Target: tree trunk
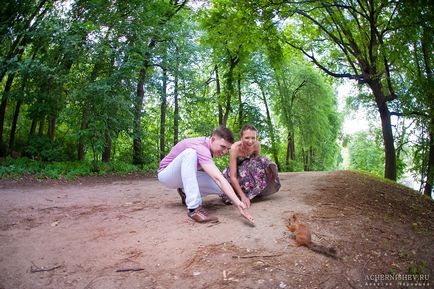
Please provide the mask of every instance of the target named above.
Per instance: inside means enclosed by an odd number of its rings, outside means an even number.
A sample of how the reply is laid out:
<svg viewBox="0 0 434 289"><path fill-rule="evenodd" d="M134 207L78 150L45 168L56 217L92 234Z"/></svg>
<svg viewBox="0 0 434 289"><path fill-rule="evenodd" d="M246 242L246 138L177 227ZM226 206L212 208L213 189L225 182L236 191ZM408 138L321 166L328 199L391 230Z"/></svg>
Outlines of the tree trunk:
<svg viewBox="0 0 434 289"><path fill-rule="evenodd" d="M434 128L434 119L432 116L430 122L429 144L429 155L427 173L426 175L427 177L424 189L424 195L429 196L427 197L433 198L432 194L433 190L434 176L434 132L433 134Z"/></svg>
<svg viewBox="0 0 434 289"><path fill-rule="evenodd" d="M57 118L53 117L49 119L48 124L48 136L50 141L53 142L54 142L55 129L56 123L56 119Z"/></svg>
<svg viewBox="0 0 434 289"><path fill-rule="evenodd" d="M304 171L309 171L308 163L309 161L309 156L308 154L304 149L303 147L302 151L303 161L304 167Z"/></svg>
<svg viewBox="0 0 434 289"><path fill-rule="evenodd" d="M134 106L134 112L133 135L133 163L137 165L141 165L144 163L143 154L143 150L141 138L142 138L143 132L141 125L142 114L144 95L144 86L146 71L146 67L143 67L140 73L139 80L138 80L136 96Z"/></svg>
<svg viewBox="0 0 434 289"><path fill-rule="evenodd" d="M143 130L141 126L142 115L144 96L144 86L146 77L147 69L151 66L150 59L151 56L149 52L146 52L144 59L144 63L142 68L140 71L137 86L136 95L134 103L134 112L133 135L133 163L137 165L143 165L144 163L143 149L142 142ZM147 47L150 49L154 48L156 44L156 41L152 39Z"/></svg>
<svg viewBox="0 0 434 289"><path fill-rule="evenodd" d="M289 160L295 160L295 147L294 138L292 132L293 131L289 131L287 137L287 146L286 163L287 167L289 164Z"/></svg>
<svg viewBox="0 0 434 289"><path fill-rule="evenodd" d="M161 100L161 104L160 125L160 160L162 160L165 156L165 131L166 121L167 99L167 70L164 66L163 69L163 79L162 83Z"/></svg>
<svg viewBox="0 0 434 289"><path fill-rule="evenodd" d="M312 171L313 169L314 152L314 151L312 147L310 147L309 152L309 161L308 165L309 167L309 171Z"/></svg>
<svg viewBox="0 0 434 289"><path fill-rule="evenodd" d="M222 123L222 125L226 127L229 116L229 115L231 108L231 100L232 96L234 93L234 70L236 66L239 62L239 59L236 55L235 57L230 57L230 65L229 70L225 78L226 78L225 95L225 102L226 100L224 111Z"/></svg>
<svg viewBox="0 0 434 289"><path fill-rule="evenodd" d="M271 141L273 156L275 162L279 169L280 169L280 165L278 157L278 151L276 147L275 134L270 112L269 107L267 101L265 92L262 86L258 84L260 88L262 96L262 99L264 103L266 110L267 121L267 125L269 130Z"/></svg>
<svg viewBox="0 0 434 289"><path fill-rule="evenodd" d="M77 157L79 161L84 161L85 157L85 146L84 144L81 136L79 136L79 138L77 146ZM82 119L80 129L80 131L84 131L87 127L87 115L86 110L87 109L83 108Z"/></svg>
<svg viewBox="0 0 434 289"><path fill-rule="evenodd" d="M11 89L15 74L10 74L12 75L9 75L5 85L1 102L0 107L0 156L5 156L7 151L3 151L3 132L5 119L8 96Z"/></svg>
<svg viewBox="0 0 434 289"><path fill-rule="evenodd" d="M109 134L106 130L105 137L105 142L104 149L102 155L102 162L107 163L109 163L111 159L112 140L112 139Z"/></svg>
<svg viewBox="0 0 434 289"><path fill-rule="evenodd" d="M238 116L239 120L239 124L240 128L241 128L244 122L243 117L243 105L242 101L241 86L241 77L240 73L238 73L237 86L238 93L239 109L239 114Z"/></svg>
<svg viewBox="0 0 434 289"><path fill-rule="evenodd" d="M43 117L39 122L39 135L42 136L43 136L44 132L45 120Z"/></svg>
<svg viewBox="0 0 434 289"><path fill-rule="evenodd" d="M286 167L289 167L289 162L291 150L290 145L290 134L288 131L287 140L287 146L286 150L285 163Z"/></svg>
<svg viewBox="0 0 434 289"><path fill-rule="evenodd" d="M17 102L14 113L11 128L9 143L9 150L11 153L14 149L15 140L16 130L19 114L22 101L20 98Z"/></svg>
<svg viewBox="0 0 434 289"><path fill-rule="evenodd" d="M396 181L396 149L395 149L393 133L392 129L390 112L386 102L381 100L377 102L377 107L380 115L381 121L383 138L385 153L385 166L384 177L388 179ZM375 85L372 88L376 97L376 99L382 99L385 97L381 91L381 86L373 84ZM377 89L380 88L380 90Z"/></svg>
<svg viewBox="0 0 434 289"><path fill-rule="evenodd" d="M179 116L178 91L179 87L178 70L178 62L176 66L176 67L174 83L174 133L173 146L177 144L179 139Z"/></svg>
<svg viewBox="0 0 434 289"><path fill-rule="evenodd" d="M218 108L218 121L220 127L223 123L223 111L221 103L221 93L220 80L218 71L218 67L216 64L215 68L216 86L216 92Z"/></svg>
<svg viewBox="0 0 434 289"><path fill-rule="evenodd" d="M382 129L383 140L385 155L385 164L384 177L391 180L396 181L397 177L396 172L396 151L394 142L394 138L392 129L390 112L388 108L387 102L388 97L384 95L380 81L369 74L365 79L368 79L367 82L371 89L375 98L381 121ZM375 72L370 71L371 74L375 75Z"/></svg>
<svg viewBox="0 0 434 289"><path fill-rule="evenodd" d="M36 128L37 124L37 120L35 119L33 119L32 122L29 134L30 136L31 137L35 135Z"/></svg>

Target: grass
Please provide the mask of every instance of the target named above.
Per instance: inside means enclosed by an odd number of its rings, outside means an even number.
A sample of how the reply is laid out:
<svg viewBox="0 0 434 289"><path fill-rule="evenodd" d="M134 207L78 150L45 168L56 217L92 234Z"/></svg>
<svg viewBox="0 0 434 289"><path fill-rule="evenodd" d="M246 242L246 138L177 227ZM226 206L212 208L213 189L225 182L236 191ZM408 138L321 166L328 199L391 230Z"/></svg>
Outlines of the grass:
<svg viewBox="0 0 434 289"><path fill-rule="evenodd" d="M38 179L67 179L72 180L82 176L92 176L99 175L103 176L108 175L126 175L132 173L148 173L156 171L156 167L152 166L141 168L135 165L126 162L118 161L113 161L109 163L86 161L46 162L24 158L15 159L7 158L0 161L0 178L11 179L17 179L23 176L32 176Z"/></svg>

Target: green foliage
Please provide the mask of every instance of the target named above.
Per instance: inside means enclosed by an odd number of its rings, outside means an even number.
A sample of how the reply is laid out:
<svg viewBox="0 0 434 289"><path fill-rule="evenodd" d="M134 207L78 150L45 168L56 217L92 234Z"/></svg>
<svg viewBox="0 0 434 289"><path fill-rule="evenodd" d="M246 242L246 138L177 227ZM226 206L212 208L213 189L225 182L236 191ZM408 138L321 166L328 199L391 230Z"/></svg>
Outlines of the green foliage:
<svg viewBox="0 0 434 289"><path fill-rule="evenodd" d="M13 159L9 157L0 162L0 178L17 178L30 175L41 179L45 178L52 179L60 179L64 178L72 180L78 178L76 177L94 175L93 169L94 163L89 161L83 162L74 161L72 162L49 162L25 158ZM130 173L154 170L154 167L149 167L144 170L140 170L137 166L121 161L113 161L115 162L108 163L96 162L99 170L98 175L125 175Z"/></svg>
<svg viewBox="0 0 434 289"><path fill-rule="evenodd" d="M275 108L286 131L295 138L295 143L296 161L304 163L304 170L324 170L335 169L338 165L340 150L336 142L341 128L341 117L337 112L337 104L336 97L329 85L327 80L305 62L293 58L285 61L282 54L282 61L279 62L280 72L276 74L279 90L279 96L276 100L275 104Z"/></svg>
<svg viewBox="0 0 434 289"><path fill-rule="evenodd" d="M333 4L323 13L326 6L310 1L294 2L213 0L199 8L190 1L133 1L70 1L69 5L56 1L5 2L1 10L0 69L3 75L0 84L5 109L0 144L0 153L17 153L27 157L14 161L7 159L1 168L1 176L14 176L27 173L41 177L74 177L82 175L126 173L138 169L130 163L134 160L133 139L140 139L141 149L140 162L144 170L155 171L158 167L161 153L166 154L173 146L177 128L177 140L198 136L209 136L218 124L220 114L227 114L227 126L233 130L236 138L241 125L252 122L258 129L263 153L280 161L281 169L291 171L336 169L342 157L337 141L340 136L342 117L337 111L336 93L331 89L332 82L306 61L304 57L313 56L333 72L355 74L360 73L355 56L368 56L371 43L366 29L371 28L361 8L352 1L340 2L343 13L337 13ZM400 97L388 105L395 111L414 121L414 128L403 129L396 126L398 152L410 157L409 166L414 174L426 179L429 145L432 83L423 67L433 67L432 58L424 59L423 48L432 51L432 11L423 0L415 4L401 3L394 9L394 3L361 3L374 5L376 15L385 37L366 63L380 59L375 78L380 78L384 93L390 93L388 78ZM356 137L350 143L352 167L382 175L383 148L377 136ZM371 91L366 88L348 101L354 110L366 109L371 116L377 113ZM357 43L357 53L341 50L351 42ZM390 63L391 77L385 78L384 58ZM333 35L346 43L340 46L329 41ZM227 164L227 157L215 161L221 169ZM288 144L294 146L293 159L287 155ZM301 45L305 50L303 55L289 44ZM110 154L110 163L101 163L102 156ZM6 91L6 81L13 78L10 91ZM404 162L398 160L398 170L405 170ZM11 128L17 111L16 132ZM311 14L311 19L302 18L302 11ZM219 75L220 93L217 93L217 70ZM354 14L347 14L347 7L353 7ZM72 162L79 157L85 156L83 162ZM386 29L389 23L399 30ZM414 19L419 19L422 25L414 25ZM414 134L421 136L415 140L408 136ZM160 153L160 144L163 140L166 144ZM143 88L143 100L137 93ZM168 84L163 92L163 78ZM175 110L175 95L179 106Z"/></svg>
<svg viewBox="0 0 434 289"><path fill-rule="evenodd" d="M384 153L381 147L376 140L371 137L367 132L363 131L357 133L352 137L349 145L350 163L350 168L354 169L361 170L371 173L377 176L382 176L384 171Z"/></svg>
<svg viewBox="0 0 434 289"><path fill-rule="evenodd" d="M289 160L288 164L285 164L285 166L283 168L284 171L295 172L305 171L304 170L304 165L303 161L299 160Z"/></svg>
<svg viewBox="0 0 434 289"><path fill-rule="evenodd" d="M12 159L11 157L7 157L6 159L1 162L0 171L0 177L15 177L28 174L34 175L38 173L41 169L42 162L25 158L20 158L16 160Z"/></svg>
<svg viewBox="0 0 434 289"><path fill-rule="evenodd" d="M45 161L63 161L67 160L67 156L61 143L55 142L50 141L47 136L33 136L29 141L28 145L25 149L25 153L29 158L34 159Z"/></svg>

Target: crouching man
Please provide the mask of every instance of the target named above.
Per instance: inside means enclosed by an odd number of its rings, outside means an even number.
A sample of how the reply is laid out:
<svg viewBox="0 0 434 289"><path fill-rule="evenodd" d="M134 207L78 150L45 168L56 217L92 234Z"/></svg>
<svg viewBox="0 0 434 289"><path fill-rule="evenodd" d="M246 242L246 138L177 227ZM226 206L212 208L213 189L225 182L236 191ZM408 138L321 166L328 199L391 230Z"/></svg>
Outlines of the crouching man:
<svg viewBox="0 0 434 289"><path fill-rule="evenodd" d="M242 217L246 219L249 223L254 224L254 218L246 211L246 206L236 195L232 187L214 163L213 157L220 157L227 154L234 140L232 132L227 127L218 127L214 132L211 137L206 137L188 138L176 144L165 158L160 162L160 166L158 170L158 178L161 183L170 188L176 188L181 197L182 201L188 208L188 216L196 222L217 222L218 218L209 214L202 206L202 196L212 194L220 195L225 194L231 201L239 211Z"/></svg>

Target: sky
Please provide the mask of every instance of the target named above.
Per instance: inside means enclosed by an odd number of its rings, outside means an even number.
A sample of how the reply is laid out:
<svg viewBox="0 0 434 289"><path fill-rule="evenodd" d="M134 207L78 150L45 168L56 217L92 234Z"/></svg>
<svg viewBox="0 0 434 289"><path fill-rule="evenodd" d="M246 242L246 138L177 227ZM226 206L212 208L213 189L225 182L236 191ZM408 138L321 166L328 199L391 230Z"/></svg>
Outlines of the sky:
<svg viewBox="0 0 434 289"><path fill-rule="evenodd" d="M345 115L343 126L343 133L347 135L353 134L359 131L364 130L369 130L369 124L367 120L366 115L364 111L359 111L349 114L351 115ZM347 81L337 87L338 99L338 108L341 113L345 110L345 103L347 96L357 94L355 85L354 87L354 82Z"/></svg>

